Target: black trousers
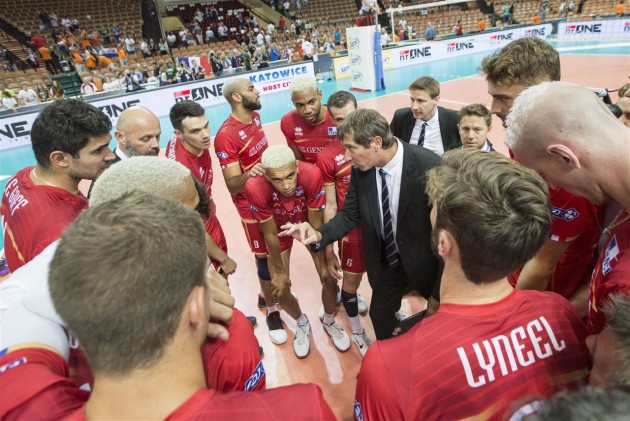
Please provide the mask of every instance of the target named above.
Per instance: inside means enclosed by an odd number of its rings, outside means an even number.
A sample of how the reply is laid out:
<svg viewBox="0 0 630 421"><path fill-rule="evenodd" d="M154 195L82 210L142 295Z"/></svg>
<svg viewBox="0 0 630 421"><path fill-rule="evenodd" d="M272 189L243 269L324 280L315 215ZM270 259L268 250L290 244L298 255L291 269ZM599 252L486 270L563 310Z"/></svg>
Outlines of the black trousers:
<svg viewBox="0 0 630 421"><path fill-rule="evenodd" d="M400 307L402 298L408 291L410 282L401 263L397 269L392 270L383 257L382 261L381 273L374 279L370 279L370 284L372 288L372 296L369 313L375 331L376 339L381 340L391 338L398 321L395 316Z"/></svg>

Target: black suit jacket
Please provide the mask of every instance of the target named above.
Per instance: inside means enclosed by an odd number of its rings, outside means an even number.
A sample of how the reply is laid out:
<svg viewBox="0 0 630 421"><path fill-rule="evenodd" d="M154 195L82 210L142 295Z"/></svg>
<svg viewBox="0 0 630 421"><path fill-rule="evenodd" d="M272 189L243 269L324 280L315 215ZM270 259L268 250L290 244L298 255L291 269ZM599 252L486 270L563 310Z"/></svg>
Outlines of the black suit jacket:
<svg viewBox="0 0 630 421"><path fill-rule="evenodd" d="M445 151L453 149L462 146L457 126L459 121L458 112L438 106L438 118L440 126L441 137L443 145ZM409 143L416 121L410 108L403 108L396 111L390 125L391 130L394 135L404 142Z"/></svg>
<svg viewBox="0 0 630 421"><path fill-rule="evenodd" d="M414 289L427 298L432 293L438 277L438 261L432 252L430 242L431 226L429 217L430 209L424 192L426 171L439 163L439 157L431 151L401 142L404 151L397 222L396 237L401 263L411 283L409 289ZM364 172L353 167L349 190L343 207L333 219L319 228L323 237L320 243L322 247L340 239L360 223L362 231L365 260L369 282L372 286L377 280L382 269L383 256L381 250L382 240L375 168Z"/></svg>

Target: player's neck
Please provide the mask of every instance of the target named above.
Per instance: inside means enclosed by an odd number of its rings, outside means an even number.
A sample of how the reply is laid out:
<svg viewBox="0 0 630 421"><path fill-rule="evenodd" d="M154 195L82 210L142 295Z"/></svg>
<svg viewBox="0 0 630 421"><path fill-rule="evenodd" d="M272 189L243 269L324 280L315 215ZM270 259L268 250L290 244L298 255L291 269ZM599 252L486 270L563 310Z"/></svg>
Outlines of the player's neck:
<svg viewBox="0 0 630 421"><path fill-rule="evenodd" d="M179 407L200 389L206 387L205 372L200 351L193 347L186 352L187 347L179 346L169 346L169 350L159 362L145 369L135 370L128 376L122 378L116 377L109 377L96 374L93 391L86 406L85 413L87 419L164 419Z"/></svg>
<svg viewBox="0 0 630 421"><path fill-rule="evenodd" d="M59 188L67 191L73 194L78 194L79 190L78 186L80 181L68 176L64 173L52 170L53 169L45 169L38 165L32 169L30 173L30 178L33 183L37 185L41 185Z"/></svg>
<svg viewBox="0 0 630 421"><path fill-rule="evenodd" d="M475 305L488 304L499 301L509 295L514 289L505 278L499 281L489 283L475 284L468 280L459 265L445 263L445 266L442 277L440 291L440 303L447 304L456 304Z"/></svg>
<svg viewBox="0 0 630 421"><path fill-rule="evenodd" d="M244 124L248 124L252 122L252 119L253 111L245 108L243 107L238 107L233 110L233 111L231 115L237 120L242 123Z"/></svg>
<svg viewBox="0 0 630 421"><path fill-rule="evenodd" d="M180 139L181 143L182 141L182 146L189 152L196 156L198 156L202 155L203 151L203 149L198 148L194 147L187 142L183 141L185 140Z"/></svg>

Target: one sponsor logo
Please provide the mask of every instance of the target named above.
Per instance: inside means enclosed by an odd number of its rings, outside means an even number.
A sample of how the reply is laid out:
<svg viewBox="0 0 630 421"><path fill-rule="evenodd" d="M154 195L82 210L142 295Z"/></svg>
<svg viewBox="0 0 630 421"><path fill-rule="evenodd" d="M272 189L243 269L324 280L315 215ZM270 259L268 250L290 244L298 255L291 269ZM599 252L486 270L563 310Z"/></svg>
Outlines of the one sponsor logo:
<svg viewBox="0 0 630 421"><path fill-rule="evenodd" d="M356 421L362 421L364 420L362 411L362 407L360 403L359 402L355 400L353 410L354 416Z"/></svg>
<svg viewBox="0 0 630 421"><path fill-rule="evenodd" d="M223 151L217 151L217 157L220 159L227 159L228 157L228 156L227 152Z"/></svg>
<svg viewBox="0 0 630 421"><path fill-rule="evenodd" d="M257 117L256 116L253 120L256 126L260 126L261 123L259 118Z"/></svg>
<svg viewBox="0 0 630 421"><path fill-rule="evenodd" d="M302 136L303 134L303 129L300 127L296 127L294 130L295 137L296 136Z"/></svg>
<svg viewBox="0 0 630 421"><path fill-rule="evenodd" d="M612 270L612 264L611 266L612 261L616 259L620 251L618 245L616 235L614 235L606 248L605 253L604 259L602 263L602 274L605 276L609 274Z"/></svg>
<svg viewBox="0 0 630 421"><path fill-rule="evenodd" d="M560 208L556 207L552 207L552 212L555 217L563 219L567 221L571 221L576 218L579 217L580 213L574 208L566 209L567 210Z"/></svg>
<svg viewBox="0 0 630 421"><path fill-rule="evenodd" d="M361 61L361 57L357 55L351 55L350 58L350 64L353 65L360 65Z"/></svg>
<svg viewBox="0 0 630 421"><path fill-rule="evenodd" d="M250 149L249 153L249 157L251 157L255 155L260 151L265 148L265 147L268 143L266 137L262 137L264 138L254 147Z"/></svg>
<svg viewBox="0 0 630 421"><path fill-rule="evenodd" d="M242 138L240 139L246 139L247 137L246 133L242 130L237 134Z"/></svg>
<svg viewBox="0 0 630 421"><path fill-rule="evenodd" d="M457 51L470 50L474 49L474 44L471 42L462 42L454 43L456 42L452 42L447 44L447 52L453 52Z"/></svg>
<svg viewBox="0 0 630 421"><path fill-rule="evenodd" d="M565 33L568 34L597 33L602 33L602 24L598 23L596 24L570 24L565 27Z"/></svg>
<svg viewBox="0 0 630 421"><path fill-rule="evenodd" d="M0 137L3 141L5 137L6 139L13 140L23 137L30 136L30 128L28 128L28 121L18 121L9 124L5 124L0 127Z"/></svg>
<svg viewBox="0 0 630 421"><path fill-rule="evenodd" d="M137 100L132 100L119 103L108 104L103 106L97 108L106 114L111 118L116 118L126 109L139 104L141 100L135 99Z"/></svg>
<svg viewBox="0 0 630 421"><path fill-rule="evenodd" d="M255 205L251 204L249 206L250 210L254 211L255 212L259 212L258 208Z"/></svg>
<svg viewBox="0 0 630 421"><path fill-rule="evenodd" d="M222 88L224 83L217 83L211 85L202 87L173 92L174 97L176 102L180 102L186 100L190 100L198 102L213 98L213 99L217 100L223 98Z"/></svg>
<svg viewBox="0 0 630 421"><path fill-rule="evenodd" d="M425 46L425 47L406 49L399 52L399 59L401 62L405 61L409 61L416 60L423 57L431 57L431 46Z"/></svg>
<svg viewBox="0 0 630 421"><path fill-rule="evenodd" d="M331 127L327 127L328 135L332 136L336 136L337 134L337 127L335 126Z"/></svg>
<svg viewBox="0 0 630 421"><path fill-rule="evenodd" d="M286 69L281 69L262 73L249 76L249 78L252 82L257 83L266 82L285 79L292 78L296 76L301 75L308 74L308 70L307 66L299 66Z"/></svg>
<svg viewBox="0 0 630 421"><path fill-rule="evenodd" d="M626 21L628 22L625 22L624 27L624 32L630 32L630 21Z"/></svg>
<svg viewBox="0 0 630 421"><path fill-rule="evenodd" d="M315 196L316 200L317 199L321 197L325 194L325 190L322 186L322 188Z"/></svg>
<svg viewBox="0 0 630 421"><path fill-rule="evenodd" d="M544 28L532 29L526 29L524 33L525 38L526 37L533 37L531 36L538 37L547 37L546 28L542 27Z"/></svg>
<svg viewBox="0 0 630 421"><path fill-rule="evenodd" d="M349 64L345 65L342 65L340 68L340 73L345 73L349 72L351 68Z"/></svg>
<svg viewBox="0 0 630 421"><path fill-rule="evenodd" d="M337 165L338 166L342 165L346 162L344 154L340 154L335 157L335 161Z"/></svg>
<svg viewBox="0 0 630 421"><path fill-rule="evenodd" d="M352 80L355 81L361 81L362 79L362 73L360 72L353 72L352 75Z"/></svg>
<svg viewBox="0 0 630 421"><path fill-rule="evenodd" d="M303 196L304 192L303 187L300 186L296 188L295 193L296 196L299 197Z"/></svg>
<svg viewBox="0 0 630 421"><path fill-rule="evenodd" d="M261 360L257 365L255 370L251 377L247 380L245 384L244 391L250 391L254 389L260 382L265 375L264 367Z"/></svg>
<svg viewBox="0 0 630 421"><path fill-rule="evenodd" d="M491 35L490 37L490 41L491 43L495 43L503 41L509 41L513 40L513 32L508 32L510 33Z"/></svg>
<svg viewBox="0 0 630 421"><path fill-rule="evenodd" d="M0 374L2 374L9 370L18 366L27 363L27 358L23 357L19 359L11 362L4 365L0 366Z"/></svg>
<svg viewBox="0 0 630 421"><path fill-rule="evenodd" d="M360 43L359 39L355 38L350 38L349 43L349 49L355 49L359 48L360 44Z"/></svg>
<svg viewBox="0 0 630 421"><path fill-rule="evenodd" d="M384 56L382 60L383 65L388 65L390 61L390 57L388 56Z"/></svg>

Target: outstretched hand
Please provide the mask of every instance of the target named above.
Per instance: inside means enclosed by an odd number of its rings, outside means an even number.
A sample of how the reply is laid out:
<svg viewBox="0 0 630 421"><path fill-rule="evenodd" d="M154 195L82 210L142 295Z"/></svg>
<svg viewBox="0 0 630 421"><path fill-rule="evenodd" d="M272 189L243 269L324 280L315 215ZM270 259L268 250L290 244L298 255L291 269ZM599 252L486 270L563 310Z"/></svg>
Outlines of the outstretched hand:
<svg viewBox="0 0 630 421"><path fill-rule="evenodd" d="M316 243L320 241L322 237L321 233L316 230L307 222L293 224L295 223L288 223L280 227L284 230L277 235L282 236L291 236L305 245Z"/></svg>

